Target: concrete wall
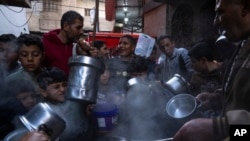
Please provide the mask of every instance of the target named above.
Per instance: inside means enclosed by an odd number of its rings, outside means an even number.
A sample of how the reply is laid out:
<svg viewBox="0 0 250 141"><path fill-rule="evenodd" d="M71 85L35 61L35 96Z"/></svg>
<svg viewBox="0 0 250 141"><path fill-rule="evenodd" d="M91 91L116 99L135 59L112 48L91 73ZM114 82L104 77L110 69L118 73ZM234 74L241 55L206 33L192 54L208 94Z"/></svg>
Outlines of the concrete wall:
<svg viewBox="0 0 250 141"><path fill-rule="evenodd" d="M161 14L166 12L166 5L162 5L158 7L157 6L157 10L152 10L144 14L144 23L143 32L149 35L153 35L156 36L161 35L166 33L166 28L167 24L166 21L167 16L165 14Z"/></svg>
<svg viewBox="0 0 250 141"><path fill-rule="evenodd" d="M154 35L159 36L164 34L168 34L173 36L176 40L176 45L180 47L184 47L188 48L195 42L200 40L204 40L212 42L217 38L217 29L213 26L214 10L214 5L213 1L209 0L179 0L172 3L158 3L158 5L152 0L146 0L143 8L144 12L144 24L143 22L144 27L143 32L150 35ZM184 11L183 7L186 8Z"/></svg>
<svg viewBox="0 0 250 141"><path fill-rule="evenodd" d="M49 12L43 11L43 2L42 0L38 0L36 1L32 1L31 6L32 4L32 9L27 9L27 19L29 19L28 26L30 30L30 31L41 32L46 32L53 29L60 28L60 20L63 13L69 10L74 10L79 12L84 18L84 29L87 30L93 30L93 23L90 16L85 16L85 12L84 8L88 8L91 9L95 7L95 1L93 0L59 0L58 7L59 5L59 10L56 12ZM114 26L114 21L106 21L105 18L105 3L100 2L99 7L99 30L102 31L112 31Z"/></svg>

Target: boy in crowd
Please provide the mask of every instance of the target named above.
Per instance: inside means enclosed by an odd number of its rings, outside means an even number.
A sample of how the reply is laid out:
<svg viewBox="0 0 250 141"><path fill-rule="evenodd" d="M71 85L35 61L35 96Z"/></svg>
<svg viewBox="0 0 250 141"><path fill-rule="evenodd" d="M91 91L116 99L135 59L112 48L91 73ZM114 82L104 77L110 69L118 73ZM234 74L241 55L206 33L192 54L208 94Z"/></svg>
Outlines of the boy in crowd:
<svg viewBox="0 0 250 141"><path fill-rule="evenodd" d="M17 51L18 45L17 47L16 41L17 37L15 35L11 34L3 34L1 35L0 36L0 67L2 67L5 71L6 75L8 75L16 71L21 68L21 64L18 61L18 55Z"/></svg>
<svg viewBox="0 0 250 141"><path fill-rule="evenodd" d="M18 48L18 58L21 63L22 67L23 68L19 70L14 73L10 74L6 79L8 81L15 79L26 79L31 80L33 85L34 85L37 95L39 92L39 88L36 81L36 77L40 74L43 69L42 65L44 56L44 50L42 41L38 36L30 34L23 34L18 37L17 42L19 47Z"/></svg>
<svg viewBox="0 0 250 141"><path fill-rule="evenodd" d="M190 90L191 94L195 96L200 93L203 92L213 92L217 89L222 87L222 81L223 77L221 71L221 69L222 63L215 60L213 54L213 49L208 43L204 42L197 42L189 51L189 55L191 59L193 68L194 68L196 72L192 75L192 77L190 81Z"/></svg>
<svg viewBox="0 0 250 141"><path fill-rule="evenodd" d="M95 41L93 45L93 46L99 50L99 52L98 57L102 59L104 61L109 59L110 57L110 52L108 48L107 47L106 42L102 41Z"/></svg>
<svg viewBox="0 0 250 141"><path fill-rule="evenodd" d="M53 68L48 68L41 73L37 78L37 82L38 82L40 88L40 92L42 96L45 101L46 102L55 104L64 102L65 100L65 91L67 78L64 72L61 70L55 67L51 67Z"/></svg>
<svg viewBox="0 0 250 141"><path fill-rule="evenodd" d="M59 141L73 141L92 140L88 138L91 138L91 134L87 133L89 126L90 128L89 123L84 111L85 111L86 105L80 102L76 102L69 100L67 100L65 94L66 94L67 78L65 72L60 69L55 67L51 67L41 72L41 74L37 77L37 81L39 85L41 93L42 97L43 95L44 102L48 103L51 108L66 122L66 127L63 132L59 137Z"/></svg>

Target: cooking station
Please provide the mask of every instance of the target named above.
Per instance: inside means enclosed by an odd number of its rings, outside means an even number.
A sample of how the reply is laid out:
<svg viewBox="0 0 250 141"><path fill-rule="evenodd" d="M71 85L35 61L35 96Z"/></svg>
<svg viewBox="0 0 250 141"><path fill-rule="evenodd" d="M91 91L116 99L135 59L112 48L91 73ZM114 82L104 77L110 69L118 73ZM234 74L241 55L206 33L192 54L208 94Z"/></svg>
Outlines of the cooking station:
<svg viewBox="0 0 250 141"><path fill-rule="evenodd" d="M68 83L66 102L60 105L54 105L50 103L40 103L25 115L20 116L21 128L14 131L5 137L5 141L10 141L20 139L20 137L29 131L40 130L50 131L48 133L51 140L60 141L70 141L68 140L80 141L86 138L89 128L96 125L97 127L96 141L165 141L172 140L172 138L178 129L188 120L196 116L196 110L199 105L195 99L195 98L188 94L182 94L188 92L187 84L183 78L177 74L171 79L162 85L159 82L151 81L137 77L131 78L128 82L128 89L122 102L118 105L107 104L101 105L95 104L92 115L95 119L95 124L88 123L87 116L84 111L87 105L96 103L97 95L97 84L100 74L102 74L104 66L98 59L84 56L75 56L69 60L70 68L70 75ZM60 130L59 130L54 127L60 127ZM47 128L41 128L41 125Z"/></svg>
<svg viewBox="0 0 250 141"><path fill-rule="evenodd" d="M188 94L179 94L184 93L188 90L182 87L185 87L183 79L178 75L177 75L168 82L165 83L169 86L164 87L158 83L149 81L146 81L139 78L133 78L128 81L130 87L123 102L119 107L118 120L117 125L114 125L113 129L104 133L100 133L97 141L160 141L165 141L172 140L172 138L178 129L188 120L196 116L196 108L197 104L195 98ZM175 90L175 93L172 92Z"/></svg>

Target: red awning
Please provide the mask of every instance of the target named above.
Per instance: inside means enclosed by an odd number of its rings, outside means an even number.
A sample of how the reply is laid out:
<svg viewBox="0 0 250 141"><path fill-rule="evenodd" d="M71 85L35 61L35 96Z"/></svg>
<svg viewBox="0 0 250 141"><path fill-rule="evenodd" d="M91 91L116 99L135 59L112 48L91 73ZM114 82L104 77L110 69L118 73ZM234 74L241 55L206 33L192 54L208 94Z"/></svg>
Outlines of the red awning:
<svg viewBox="0 0 250 141"><path fill-rule="evenodd" d="M95 40L100 40L106 42L108 48L116 48L119 42L120 37L124 36L125 35L127 34L125 33L111 33L97 32L95 36ZM91 43L92 41L93 33L91 32L88 33L88 37L89 38L85 39ZM130 35L136 39L137 40L139 36L139 34L137 33L133 33L135 34L128 34Z"/></svg>

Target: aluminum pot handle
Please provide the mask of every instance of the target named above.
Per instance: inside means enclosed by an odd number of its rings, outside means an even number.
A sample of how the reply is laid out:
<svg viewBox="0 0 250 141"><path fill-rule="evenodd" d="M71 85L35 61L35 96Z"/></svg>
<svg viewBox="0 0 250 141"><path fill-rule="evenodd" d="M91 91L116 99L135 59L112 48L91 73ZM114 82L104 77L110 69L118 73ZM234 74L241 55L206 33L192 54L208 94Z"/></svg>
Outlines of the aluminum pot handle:
<svg viewBox="0 0 250 141"><path fill-rule="evenodd" d="M38 131L43 131L44 132L49 136L51 136L53 132L52 130L48 128L46 124L41 124L40 126L39 124Z"/></svg>

